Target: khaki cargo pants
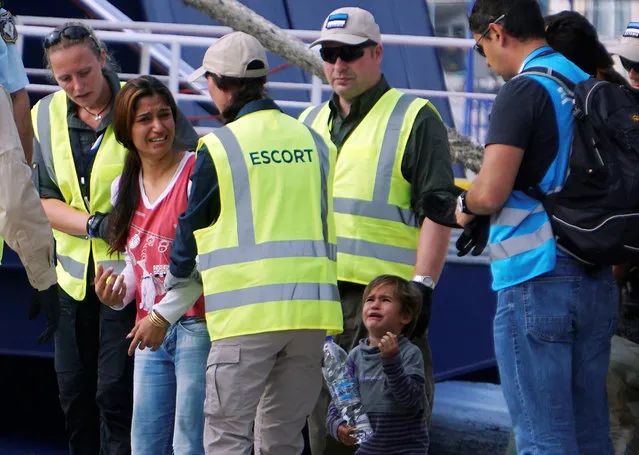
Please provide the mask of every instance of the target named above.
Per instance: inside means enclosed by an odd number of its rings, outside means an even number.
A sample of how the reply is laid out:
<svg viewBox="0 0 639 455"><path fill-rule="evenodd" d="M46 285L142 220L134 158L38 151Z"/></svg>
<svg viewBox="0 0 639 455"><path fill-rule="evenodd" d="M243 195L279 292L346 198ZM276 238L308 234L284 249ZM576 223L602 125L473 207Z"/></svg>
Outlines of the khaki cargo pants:
<svg viewBox="0 0 639 455"><path fill-rule="evenodd" d="M323 343L326 334L325 330L292 330L242 336L219 340L212 343L207 363L206 383L204 444L206 455L250 455L254 444L254 455L299 455L303 448L302 429L319 396L322 383L321 363Z"/></svg>

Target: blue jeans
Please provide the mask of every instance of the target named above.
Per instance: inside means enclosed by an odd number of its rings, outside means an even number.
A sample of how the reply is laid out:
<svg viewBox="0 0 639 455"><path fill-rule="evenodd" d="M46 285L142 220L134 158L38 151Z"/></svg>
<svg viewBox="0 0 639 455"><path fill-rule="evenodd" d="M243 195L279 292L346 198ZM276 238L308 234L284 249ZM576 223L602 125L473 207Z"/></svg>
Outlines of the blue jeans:
<svg viewBox="0 0 639 455"><path fill-rule="evenodd" d="M132 453L136 455L147 454L151 455L176 454L204 454L203 439L204 415L203 411L206 382L206 364L210 346L210 341L205 321L201 319L186 318L180 320L169 328L162 345L155 353L147 349L135 353L133 409L133 417L131 437Z"/></svg>
<svg viewBox="0 0 639 455"><path fill-rule="evenodd" d="M611 338L615 331L617 319L617 289L609 266L589 273L572 259L558 258L555 270L518 285L500 290L494 324L495 349L503 390L513 423L518 454L561 455L612 455L613 450L609 435L609 419L606 389L606 376L610 358Z"/></svg>

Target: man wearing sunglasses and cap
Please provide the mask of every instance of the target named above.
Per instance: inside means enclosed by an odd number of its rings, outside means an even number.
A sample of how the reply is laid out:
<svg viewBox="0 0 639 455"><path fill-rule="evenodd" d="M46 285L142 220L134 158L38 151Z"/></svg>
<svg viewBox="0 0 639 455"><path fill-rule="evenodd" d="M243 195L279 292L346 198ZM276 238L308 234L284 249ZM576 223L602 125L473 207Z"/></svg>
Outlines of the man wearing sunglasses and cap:
<svg viewBox="0 0 639 455"><path fill-rule="evenodd" d="M627 72L628 76L627 78L633 88L639 89L639 22L630 22L627 27L621 39L620 44L616 47L612 53L618 55L622 65Z"/></svg>
<svg viewBox="0 0 639 455"><path fill-rule="evenodd" d="M422 316L412 339L423 351L426 372L419 380L424 382L431 404L433 393L432 363L425 332L427 326L433 290L441 272L446 256L454 203L453 176L446 129L437 111L429 101L406 95L390 87L381 70L383 51L379 26L370 12L356 7L335 9L324 21L319 39L310 45L319 46L326 77L335 92L329 101L305 111L300 118L338 148L336 179L333 193L338 241L338 276L344 319L344 333L335 340L349 351L367 336L361 320L362 296L365 285L377 276L390 273L413 281L423 294ZM330 396L324 389L309 423L313 453L340 453L344 448L325 436L326 410ZM430 408L424 413L430 418Z"/></svg>

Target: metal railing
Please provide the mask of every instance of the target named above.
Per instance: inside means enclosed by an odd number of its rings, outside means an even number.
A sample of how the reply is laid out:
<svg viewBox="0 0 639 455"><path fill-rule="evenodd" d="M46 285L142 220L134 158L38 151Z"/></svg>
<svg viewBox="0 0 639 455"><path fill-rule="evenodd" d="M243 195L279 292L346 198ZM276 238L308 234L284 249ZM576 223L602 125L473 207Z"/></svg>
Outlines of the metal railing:
<svg viewBox="0 0 639 455"><path fill-rule="evenodd" d="M178 101L212 102L203 84L195 83L190 85L197 94L180 93L179 86L186 83L185 78L193 68L181 59L183 47L193 47L206 48L211 44L212 40L231 31L230 27L190 24L186 28L184 24L141 22L119 22L104 20L82 20L87 24L94 28L98 37L105 42L135 44L140 47L139 74L119 74L123 80L149 73L152 59L157 59L161 53L157 52L159 46L169 50L170 59L159 59L159 63L166 68L169 76L160 77L167 85ZM268 87L308 92L310 101L276 100L282 107L305 108L311 105L319 104L322 100L322 92L331 91L330 86L325 84L317 77L313 77L311 83L286 82L269 82ZM381 39L385 45L396 45L471 48L474 42L470 39L384 34ZM29 16L17 16L16 20L19 33L24 37L43 38L55 27L73 19ZM404 92L418 96L433 98L440 97L491 101L496 95L484 93L460 92L398 88ZM319 35L319 31L303 30L286 30L290 35L305 41L315 40ZM47 93L58 89L56 85L31 84L27 88L32 92ZM27 68L27 74L31 76L48 74L46 70L35 68ZM24 44L20 39L18 44L21 48Z"/></svg>
<svg viewBox="0 0 639 455"><path fill-rule="evenodd" d="M185 78L194 69L182 59L182 50L186 47L207 48L213 40L231 31L229 27L208 25L142 22L133 22L125 17L127 21L87 19L82 21L95 29L98 37L106 42L134 44L140 47L138 74L120 74L121 79L126 80L142 74L149 74L152 60L156 61L166 69L168 76L159 76L167 85L178 101L196 101L202 103L211 102L205 86L198 82L188 85L196 92L192 94L180 92L180 84L187 84ZM398 88L412 95L431 98L461 98L467 100L466 119L463 130L472 137L479 140L483 137L487 126L487 114L496 95L491 93L478 93L470 91L471 84L466 84L466 91L429 90ZM313 76L310 83L271 81L266 85L270 88L309 92L309 101L302 101L281 99L275 100L283 107L302 109L322 102L322 93L331 90L330 86L322 83L320 79ZM424 46L467 49L472 47L475 42L471 39L440 37L382 34L382 42L386 45ZM55 27L74 19L28 16L16 16L17 29L22 36L41 38L45 36ZM290 35L307 42L316 39L320 33L314 30L284 30ZM30 84L27 88L31 92L48 93L57 90L58 86L51 84ZM27 74L31 76L49 74L46 70L35 68L27 68ZM24 43L21 38L17 43L21 50Z"/></svg>

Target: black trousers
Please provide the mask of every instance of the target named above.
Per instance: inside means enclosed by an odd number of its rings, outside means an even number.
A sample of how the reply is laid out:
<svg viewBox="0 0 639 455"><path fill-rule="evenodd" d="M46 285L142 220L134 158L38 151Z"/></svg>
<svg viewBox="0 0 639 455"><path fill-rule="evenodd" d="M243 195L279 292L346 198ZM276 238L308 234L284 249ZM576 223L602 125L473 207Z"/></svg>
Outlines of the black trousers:
<svg viewBox="0 0 639 455"><path fill-rule="evenodd" d="M71 455L88 455L99 454L118 455L131 453L130 443L133 385L133 359L128 356L127 351L129 344L125 337L134 326L136 305L131 304L121 311L115 311L100 302L91 283L88 287L84 301L76 301L60 288L60 324L55 336L55 366L58 382L60 403L65 416L65 421Z"/></svg>

